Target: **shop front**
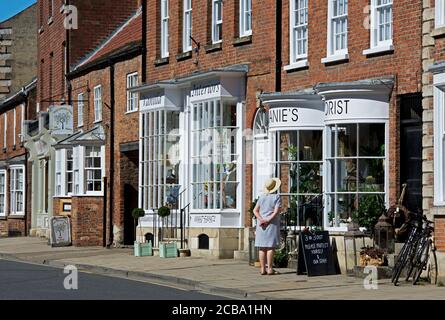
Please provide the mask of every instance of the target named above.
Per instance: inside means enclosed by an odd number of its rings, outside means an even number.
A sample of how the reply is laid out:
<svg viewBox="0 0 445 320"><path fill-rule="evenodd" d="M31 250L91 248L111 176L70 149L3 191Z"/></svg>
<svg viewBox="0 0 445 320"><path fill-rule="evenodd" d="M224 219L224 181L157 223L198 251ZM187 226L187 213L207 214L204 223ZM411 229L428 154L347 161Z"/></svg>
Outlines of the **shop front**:
<svg viewBox="0 0 445 320"><path fill-rule="evenodd" d="M353 219L369 231L373 226L369 223L388 204L388 171L389 117L389 102L392 89L392 79L358 81L347 83L319 83L312 90L295 93L281 93L265 94L261 96L262 103L268 110L268 132L270 173L278 177L283 181L280 193L283 197L283 210L288 214L289 220L296 227L317 226L333 232L346 232L348 224ZM261 164L254 162L254 167ZM254 181L254 185L260 184Z"/></svg>
<svg viewBox="0 0 445 320"><path fill-rule="evenodd" d="M142 220L143 231L141 236L157 241L162 240L157 229L167 227L171 231L167 234L170 239L179 240L179 230L182 225L187 248L191 250L193 255L200 255L220 257L233 257L233 251L238 250L239 231L244 227L243 203L244 175L243 141L242 132L244 124L245 77L247 69L238 67L214 70L137 88L140 93L140 167L139 204L147 214ZM168 221L157 221L156 212L163 205L167 205L173 209Z"/></svg>

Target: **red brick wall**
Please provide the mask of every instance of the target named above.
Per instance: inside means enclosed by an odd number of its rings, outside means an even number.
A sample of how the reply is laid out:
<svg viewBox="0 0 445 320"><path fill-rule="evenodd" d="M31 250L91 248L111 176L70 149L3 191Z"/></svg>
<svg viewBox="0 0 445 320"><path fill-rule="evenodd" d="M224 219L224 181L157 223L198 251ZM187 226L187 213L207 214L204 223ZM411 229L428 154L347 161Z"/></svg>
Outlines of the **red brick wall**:
<svg viewBox="0 0 445 320"><path fill-rule="evenodd" d="M102 235L103 225L102 215L103 209L103 197L72 197L72 233L73 245L78 246L101 246L103 239Z"/></svg>
<svg viewBox="0 0 445 320"><path fill-rule="evenodd" d="M441 215L437 216L435 216L435 221L434 219L435 225L434 224L435 229L435 243L437 247L438 250L445 251L445 216Z"/></svg>
<svg viewBox="0 0 445 320"><path fill-rule="evenodd" d="M52 23L48 24L49 12L47 0L39 0L39 7L44 11L38 10L38 15L43 15L43 19L36 19L44 22L38 37L38 70L37 74L39 78L38 91L38 98L41 110L45 111L50 104L61 104L61 99L68 100L66 84L64 79L65 69L65 59L66 31L64 27L64 15L59 11L64 0L54 0L54 14ZM70 65L76 63L81 58L96 47L105 39L120 25L128 19L138 9L138 0L72 0L71 4L78 8L78 30L70 30ZM43 1L43 6L40 5Z"/></svg>

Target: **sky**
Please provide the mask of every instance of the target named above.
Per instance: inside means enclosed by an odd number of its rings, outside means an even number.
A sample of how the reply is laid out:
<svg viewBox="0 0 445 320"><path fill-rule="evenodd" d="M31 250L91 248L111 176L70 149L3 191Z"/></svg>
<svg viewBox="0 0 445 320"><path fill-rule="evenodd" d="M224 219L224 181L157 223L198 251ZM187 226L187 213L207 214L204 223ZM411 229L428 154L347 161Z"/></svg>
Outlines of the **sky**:
<svg viewBox="0 0 445 320"><path fill-rule="evenodd" d="M20 12L31 5L37 1L35 0L0 0L0 22L5 20L11 17Z"/></svg>

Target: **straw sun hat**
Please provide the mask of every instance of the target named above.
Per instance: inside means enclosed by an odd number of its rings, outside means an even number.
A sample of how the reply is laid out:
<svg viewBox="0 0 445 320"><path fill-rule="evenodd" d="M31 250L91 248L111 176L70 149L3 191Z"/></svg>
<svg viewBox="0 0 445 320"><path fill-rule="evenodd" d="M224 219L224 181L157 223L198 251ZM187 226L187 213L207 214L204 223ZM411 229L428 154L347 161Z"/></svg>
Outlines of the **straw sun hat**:
<svg viewBox="0 0 445 320"><path fill-rule="evenodd" d="M264 193L267 194L273 193L279 189L281 185L281 180L278 178L271 178L266 181L264 188Z"/></svg>

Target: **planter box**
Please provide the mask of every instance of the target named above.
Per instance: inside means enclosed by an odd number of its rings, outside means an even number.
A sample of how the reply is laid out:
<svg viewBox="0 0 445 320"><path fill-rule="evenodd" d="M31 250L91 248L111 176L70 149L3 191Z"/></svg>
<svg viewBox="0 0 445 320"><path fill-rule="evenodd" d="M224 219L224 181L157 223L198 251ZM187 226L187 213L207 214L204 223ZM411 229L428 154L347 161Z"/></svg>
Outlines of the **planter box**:
<svg viewBox="0 0 445 320"><path fill-rule="evenodd" d="M162 258L176 258L178 255L177 243L175 242L168 243L162 242L159 245L159 256Z"/></svg>
<svg viewBox="0 0 445 320"><path fill-rule="evenodd" d="M134 256L140 257L141 256L151 256L153 255L153 251L151 242L145 243L141 243L135 242L134 245Z"/></svg>

